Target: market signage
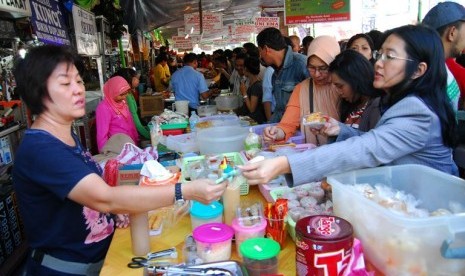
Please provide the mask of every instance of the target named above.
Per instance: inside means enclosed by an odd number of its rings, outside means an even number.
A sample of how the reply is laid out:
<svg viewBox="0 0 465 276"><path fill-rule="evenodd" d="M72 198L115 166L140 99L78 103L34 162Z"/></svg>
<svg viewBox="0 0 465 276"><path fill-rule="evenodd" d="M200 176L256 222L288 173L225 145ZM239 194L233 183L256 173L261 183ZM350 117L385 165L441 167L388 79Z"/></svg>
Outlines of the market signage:
<svg viewBox="0 0 465 276"><path fill-rule="evenodd" d="M93 56L99 55L98 41L98 37L95 18L94 14L74 4L72 10L77 48L78 54Z"/></svg>
<svg viewBox="0 0 465 276"><path fill-rule="evenodd" d="M256 17L255 20L255 26L256 32L257 34L261 32L264 29L269 27L273 27L279 29L279 17Z"/></svg>
<svg viewBox="0 0 465 276"><path fill-rule="evenodd" d="M261 31L266 28L271 27L279 28L279 17L256 17L252 18L239 20L235 20L233 25L227 25L228 32L229 36L235 39L244 39L248 40L251 34L253 33L257 34Z"/></svg>
<svg viewBox="0 0 465 276"><path fill-rule="evenodd" d="M173 43L173 47L177 49L179 50L177 51L192 51L193 49L193 44L191 38L187 38L187 39L183 36L172 36Z"/></svg>
<svg viewBox="0 0 465 276"><path fill-rule="evenodd" d="M31 14L31 9L29 3L29 1L25 0L0 0L0 11L10 12L15 13L17 13L24 16L24 17L32 15ZM42 0L45 1L47 0Z"/></svg>
<svg viewBox="0 0 465 276"><path fill-rule="evenodd" d="M218 13L210 13L206 12L202 14L202 25L203 33L207 34L211 34L218 33L223 31L223 19L222 14ZM200 35L200 17L199 13L193 13L184 15L185 31L187 34Z"/></svg>
<svg viewBox="0 0 465 276"><path fill-rule="evenodd" d="M317 0L285 0L285 10L284 8L285 25L328 22L339 21L346 21L350 20L350 0L325 1Z"/></svg>
<svg viewBox="0 0 465 276"><path fill-rule="evenodd" d="M71 45L71 43L67 31L67 27L63 18L63 13L60 7L58 0L29 0L32 8L31 24L37 36L38 40L46 44L67 45Z"/></svg>

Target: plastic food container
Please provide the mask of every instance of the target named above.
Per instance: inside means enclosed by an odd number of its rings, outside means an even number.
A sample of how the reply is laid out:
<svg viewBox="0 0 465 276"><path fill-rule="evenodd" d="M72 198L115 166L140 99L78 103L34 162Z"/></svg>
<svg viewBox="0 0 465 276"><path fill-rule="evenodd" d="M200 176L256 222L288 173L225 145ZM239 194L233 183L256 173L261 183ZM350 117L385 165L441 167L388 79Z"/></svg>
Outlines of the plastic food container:
<svg viewBox="0 0 465 276"><path fill-rule="evenodd" d="M242 224L238 218L233 219L232 224L233 225L231 225L235 232L235 240L237 252L239 256L242 256L240 250L240 245L246 240L253 238L263 237L265 234L265 229L267 224L265 219L262 217L260 217L260 222L251 226L246 226Z"/></svg>
<svg viewBox="0 0 465 276"><path fill-rule="evenodd" d="M197 111L199 116L203 117L206 116L211 116L217 113L217 109L216 105L200 105L202 106L198 106Z"/></svg>
<svg viewBox="0 0 465 276"><path fill-rule="evenodd" d="M240 252L242 253L244 266L245 266L249 276L274 275L278 274L278 260L277 256L280 251L280 247L279 243L271 239L265 238L254 238L244 241L240 246Z"/></svg>
<svg viewBox="0 0 465 276"><path fill-rule="evenodd" d="M248 134L248 130L240 126L222 126L218 127L209 128L197 131L197 142L201 155L210 154L215 154L231 152L239 152L244 149L244 140Z"/></svg>
<svg viewBox="0 0 465 276"><path fill-rule="evenodd" d="M170 149L179 152L185 153L198 151L198 145L197 147L196 137L195 133L187 133L185 134L177 135L173 136L173 135L167 137L166 140L166 146Z"/></svg>
<svg viewBox="0 0 465 276"><path fill-rule="evenodd" d="M190 211L192 229L194 229L201 225L215 222L222 223L223 206L220 202L215 201L207 205L201 203L196 201L193 201Z"/></svg>
<svg viewBox="0 0 465 276"><path fill-rule="evenodd" d="M240 105L241 98L238 97L240 96L234 95L221 95L215 98L216 106L219 111L228 111L232 110L237 109Z"/></svg>
<svg viewBox="0 0 465 276"><path fill-rule="evenodd" d="M193 236L196 241L197 247L197 253L204 263L212 262L225 261L230 259L231 255L231 250L232 238L234 234L234 230L229 226L225 224L221 223L208 223L198 227L193 230Z"/></svg>
<svg viewBox="0 0 465 276"><path fill-rule="evenodd" d="M213 116L209 116L200 118L199 122L210 122L212 127L219 126L239 126L241 122L239 117L235 115L211 115Z"/></svg>
<svg viewBox="0 0 465 276"><path fill-rule="evenodd" d="M379 270L386 275L412 275L412 271L417 275L464 275L465 269L464 243L465 231L465 213L431 217L419 218L407 217L384 207L366 197L353 189L352 185L357 184L367 183L373 186L377 184L386 186L412 195L421 202L418 207L426 209L431 212L441 208L449 209L452 203L464 205L465 199L465 180L453 176L425 166L417 165L399 165L360 170L329 176L326 181L332 185L332 192L334 208L334 214L345 219L351 223L354 229L355 237L362 241L366 258Z"/></svg>

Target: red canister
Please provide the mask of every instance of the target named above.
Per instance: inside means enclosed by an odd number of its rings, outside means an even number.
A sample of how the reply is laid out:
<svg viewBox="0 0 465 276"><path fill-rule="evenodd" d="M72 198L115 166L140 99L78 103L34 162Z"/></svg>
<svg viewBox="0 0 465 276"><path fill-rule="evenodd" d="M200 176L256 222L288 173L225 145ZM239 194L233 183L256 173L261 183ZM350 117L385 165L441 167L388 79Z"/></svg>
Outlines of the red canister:
<svg viewBox="0 0 465 276"><path fill-rule="evenodd" d="M302 218L296 224L296 271L298 276L333 276L342 275L347 266L351 256L351 251L353 244L353 228L349 222L339 217L328 215L318 215Z"/></svg>

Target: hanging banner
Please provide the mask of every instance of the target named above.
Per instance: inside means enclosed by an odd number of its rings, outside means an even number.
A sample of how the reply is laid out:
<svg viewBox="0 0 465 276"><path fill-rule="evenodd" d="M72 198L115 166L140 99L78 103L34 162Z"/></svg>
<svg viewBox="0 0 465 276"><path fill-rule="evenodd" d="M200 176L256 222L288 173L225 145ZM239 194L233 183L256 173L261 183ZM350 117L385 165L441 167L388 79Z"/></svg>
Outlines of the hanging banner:
<svg viewBox="0 0 465 276"><path fill-rule="evenodd" d="M279 29L279 17L257 17L253 20L255 20L255 31L257 34L261 32L264 29L269 27L273 27Z"/></svg>
<svg viewBox="0 0 465 276"><path fill-rule="evenodd" d="M78 54L93 56L99 55L98 41L98 37L95 19L95 15L92 13L83 9L76 5L73 5L72 12L73 17L77 48Z"/></svg>
<svg viewBox="0 0 465 276"><path fill-rule="evenodd" d="M15 17L24 17L31 16L31 9L29 3L29 1L25 0L14 0L16 1L10 0L0 0L0 11L10 12L13 13L14 18Z"/></svg>
<svg viewBox="0 0 465 276"><path fill-rule="evenodd" d="M222 32L223 28L223 21L222 14L218 13L211 13L205 12L202 16L202 22L203 32L206 34L211 34L215 33ZM184 15L185 31L186 34L195 35L200 35L200 17L199 13L193 13Z"/></svg>
<svg viewBox="0 0 465 276"><path fill-rule="evenodd" d="M315 0L285 0L285 7L284 11L285 21L285 25L287 25L327 22L340 21L346 21L350 20L350 0L325 1Z"/></svg>
<svg viewBox="0 0 465 276"><path fill-rule="evenodd" d="M181 51L192 51L193 49L193 44L191 38L187 38L187 39L183 36L172 36L173 44L173 48L174 48L178 49L179 53Z"/></svg>
<svg viewBox="0 0 465 276"><path fill-rule="evenodd" d="M29 0L32 8L31 23L36 35L37 35L38 40L46 44L65 45L72 45L68 36L67 27L63 18L63 13L60 7L60 4L58 0L50 0L46 1L36 0Z"/></svg>

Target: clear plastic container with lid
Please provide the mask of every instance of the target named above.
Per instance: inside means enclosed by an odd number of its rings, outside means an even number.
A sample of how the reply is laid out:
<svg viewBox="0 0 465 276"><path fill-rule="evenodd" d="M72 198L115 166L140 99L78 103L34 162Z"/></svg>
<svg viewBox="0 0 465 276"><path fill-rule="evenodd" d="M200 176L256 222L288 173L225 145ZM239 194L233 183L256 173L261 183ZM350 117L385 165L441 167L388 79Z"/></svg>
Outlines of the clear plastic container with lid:
<svg viewBox="0 0 465 276"><path fill-rule="evenodd" d="M194 229L201 225L215 222L222 223L223 206L220 202L215 201L207 205L201 203L193 200L190 210L191 221L192 229Z"/></svg>
<svg viewBox="0 0 465 276"><path fill-rule="evenodd" d="M249 276L274 275L278 273L278 259L277 257L280 251L280 247L279 243L271 239L265 238L254 238L244 241L240 246L240 251L243 256L243 263L247 270Z"/></svg>
<svg viewBox="0 0 465 276"><path fill-rule="evenodd" d="M197 246L197 253L204 263L213 262L225 261L230 259L231 255L231 250L232 238L234 234L233 229L229 226L225 224L221 223L207 223L209 224L204 224L198 227L193 230L193 236L196 242Z"/></svg>
<svg viewBox="0 0 465 276"><path fill-rule="evenodd" d="M242 257L242 255L240 252L240 246L244 241L249 239L254 238L264 237L265 233L265 229L267 224L266 220L262 217L258 217L254 219L254 223L249 225L244 225L246 224L240 222L240 219L236 218L232 221L232 226L235 232L235 239L236 247L238 255Z"/></svg>

